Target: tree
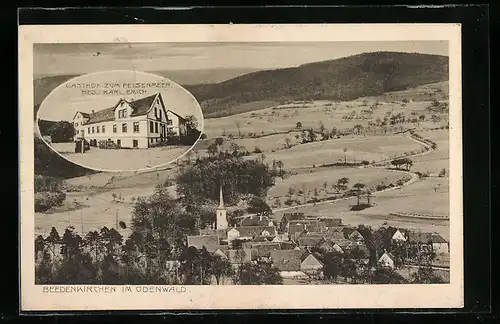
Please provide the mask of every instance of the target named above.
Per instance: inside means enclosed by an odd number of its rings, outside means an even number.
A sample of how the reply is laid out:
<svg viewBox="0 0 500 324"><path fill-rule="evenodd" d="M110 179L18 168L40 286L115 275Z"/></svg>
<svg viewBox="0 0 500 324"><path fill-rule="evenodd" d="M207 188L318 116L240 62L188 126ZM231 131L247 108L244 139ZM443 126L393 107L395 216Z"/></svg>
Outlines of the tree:
<svg viewBox="0 0 500 324"><path fill-rule="evenodd" d="M134 206L132 213L132 226L133 230L139 232L145 237L150 233L155 237L162 237L167 238L169 245L176 245L180 242L184 242L187 235L193 233L196 221L192 215L182 210L179 202L171 197L167 188L158 185L153 196L146 198L139 198Z"/></svg>
<svg viewBox="0 0 500 324"><path fill-rule="evenodd" d="M438 176L441 177L445 177L447 172L446 173L446 169L444 168L442 168L439 173Z"/></svg>
<svg viewBox="0 0 500 324"><path fill-rule="evenodd" d="M343 148L344 156L344 161L346 165L347 163L346 152L349 150L347 148Z"/></svg>
<svg viewBox="0 0 500 324"><path fill-rule="evenodd" d="M300 121L296 123L296 127L297 129L301 129L302 128L302 124Z"/></svg>
<svg viewBox="0 0 500 324"><path fill-rule="evenodd" d="M377 267L371 276L370 281L374 284L401 284L406 283L406 280L398 273L393 269L387 268Z"/></svg>
<svg viewBox="0 0 500 324"><path fill-rule="evenodd" d="M241 131L240 126L241 126L239 121L236 121L236 125L238 134L238 138L241 138Z"/></svg>
<svg viewBox="0 0 500 324"><path fill-rule="evenodd" d="M271 213L271 209L265 201L265 200L260 197L256 196L254 196L249 199L248 205L249 203L249 206L247 210L249 213L254 213L260 215L270 215Z"/></svg>
<svg viewBox="0 0 500 324"><path fill-rule="evenodd" d="M363 129L363 126L360 124L356 124L354 127L355 130L358 135L360 134L362 129Z"/></svg>
<svg viewBox="0 0 500 324"><path fill-rule="evenodd" d="M339 191L343 191L347 190L347 184L349 183L349 179L345 177L344 177L337 180L337 187Z"/></svg>
<svg viewBox="0 0 500 324"><path fill-rule="evenodd" d="M291 139L287 137L285 139L285 144L286 148L290 148L291 146Z"/></svg>
<svg viewBox="0 0 500 324"><path fill-rule="evenodd" d="M213 255L212 257L211 264L211 269L212 273L216 279L217 285L221 284L221 280L225 278L229 278L234 276L235 274L234 270L232 266L227 259L225 259L217 255Z"/></svg>
<svg viewBox="0 0 500 324"><path fill-rule="evenodd" d="M363 191L362 190L365 186L365 184L358 182L353 185L353 190L355 190L357 198L357 204L359 207L360 203L360 198L362 194Z"/></svg>
<svg viewBox="0 0 500 324"><path fill-rule="evenodd" d="M330 132L330 138L333 138L337 135L338 131L336 127L333 127L331 131Z"/></svg>
<svg viewBox="0 0 500 324"><path fill-rule="evenodd" d="M186 132L183 141L187 144L194 144L198 139L200 136L201 132L198 128L199 126L197 118L193 115L190 115L186 116L185 121Z"/></svg>
<svg viewBox="0 0 500 324"><path fill-rule="evenodd" d="M240 199L242 195L250 194L258 196L265 196L269 187L274 185L275 178L283 174L282 163L275 162L280 169L280 174L270 168L268 164L258 159L244 159L240 156L228 155L221 152L219 156L206 157L198 159L194 164L187 166L180 170L177 179L177 193L182 199L182 203L186 206L203 203L208 199L213 203L217 203L219 199L219 195L220 187L223 186L224 198L228 204L236 203Z"/></svg>
<svg viewBox="0 0 500 324"><path fill-rule="evenodd" d="M48 132L51 137L51 141L54 143L70 142L73 141L73 137L75 136L76 132L74 127L73 124L67 121L59 121L49 128Z"/></svg>
<svg viewBox="0 0 500 324"><path fill-rule="evenodd" d="M255 263L246 263L239 266L239 271L235 279L235 281L242 285L279 285L283 283L283 279L280 274L279 270L273 266L271 262L259 262Z"/></svg>

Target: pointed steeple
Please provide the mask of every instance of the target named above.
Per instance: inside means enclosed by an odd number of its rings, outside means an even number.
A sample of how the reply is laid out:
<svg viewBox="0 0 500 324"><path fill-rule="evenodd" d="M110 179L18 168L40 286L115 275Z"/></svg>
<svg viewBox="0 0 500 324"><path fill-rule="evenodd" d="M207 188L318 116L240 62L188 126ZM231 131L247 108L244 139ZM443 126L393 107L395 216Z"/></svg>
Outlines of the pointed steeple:
<svg viewBox="0 0 500 324"><path fill-rule="evenodd" d="M223 196L222 185L220 188L220 202L218 207L219 211L221 209L225 209L224 200L223 201Z"/></svg>

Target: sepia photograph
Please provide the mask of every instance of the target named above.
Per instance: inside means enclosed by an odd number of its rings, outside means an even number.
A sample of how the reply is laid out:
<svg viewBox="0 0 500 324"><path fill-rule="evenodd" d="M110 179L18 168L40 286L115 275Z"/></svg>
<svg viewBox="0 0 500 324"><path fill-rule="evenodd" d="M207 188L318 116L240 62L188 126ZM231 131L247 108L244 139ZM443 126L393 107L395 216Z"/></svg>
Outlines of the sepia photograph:
<svg viewBox="0 0 500 324"><path fill-rule="evenodd" d="M187 291L193 286L237 287L241 286L390 287L402 286L409 291L421 286L446 287L453 282L450 273L458 263L451 250L462 245L460 234L453 234L450 225L461 222L461 214L453 214L450 193L453 177L460 182L461 160L450 154L455 139L449 131L461 127L453 121L461 114L455 86L450 58L457 52L448 39L315 40L309 39L240 40L233 34L232 40L141 42L45 42L33 45L32 82L34 140L33 171L33 196L33 235L22 244L31 244L34 286L43 286L43 292L74 293L104 290L144 292Z"/></svg>

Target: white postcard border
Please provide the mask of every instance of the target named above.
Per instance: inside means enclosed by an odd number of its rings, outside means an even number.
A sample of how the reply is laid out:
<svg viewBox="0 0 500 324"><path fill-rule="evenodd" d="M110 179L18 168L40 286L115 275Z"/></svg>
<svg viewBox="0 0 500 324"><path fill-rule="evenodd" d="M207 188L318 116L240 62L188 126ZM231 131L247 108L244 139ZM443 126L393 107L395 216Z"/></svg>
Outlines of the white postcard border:
<svg viewBox="0 0 500 324"><path fill-rule="evenodd" d="M302 24L298 25L77 25L36 25L19 27L19 87L20 193L21 263L20 303L22 311L39 310L63 311L68 310L105 310L248 309L403 308L461 308L464 302L463 281L462 141L461 112L461 37L460 24ZM162 42L259 42L281 41L302 42L341 41L393 41L444 40L449 41L450 129L450 168L450 283L427 285L357 285L267 286L173 286L166 292L137 292L138 288L155 286L99 286L114 291L102 292L47 293L43 291L43 285L34 285L34 201L33 178L34 168L33 149L33 43L97 43L116 42L135 43ZM122 292L122 287L130 287L132 292ZM71 286L56 286L65 289Z"/></svg>

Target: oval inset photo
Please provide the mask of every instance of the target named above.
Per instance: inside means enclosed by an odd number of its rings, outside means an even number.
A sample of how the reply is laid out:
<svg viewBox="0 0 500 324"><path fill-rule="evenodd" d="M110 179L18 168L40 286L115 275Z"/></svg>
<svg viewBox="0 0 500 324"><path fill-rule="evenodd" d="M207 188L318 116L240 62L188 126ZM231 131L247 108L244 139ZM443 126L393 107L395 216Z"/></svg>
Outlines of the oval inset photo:
<svg viewBox="0 0 500 324"><path fill-rule="evenodd" d="M176 83L163 77L143 72L119 70L94 73L76 77L62 84L51 92L41 104L37 117L37 127L45 143L61 156L70 161L81 166L99 171L137 171L153 168L173 162L189 151L200 138L203 127L203 115L199 104L192 94Z"/></svg>

